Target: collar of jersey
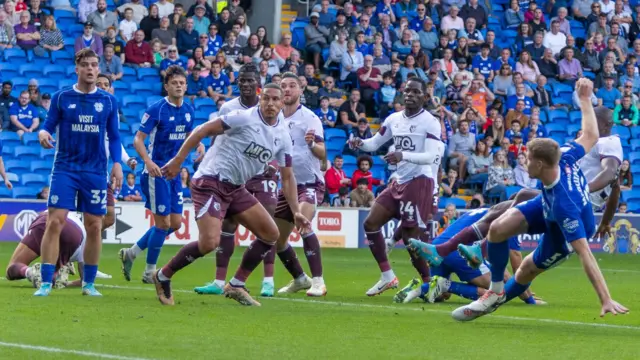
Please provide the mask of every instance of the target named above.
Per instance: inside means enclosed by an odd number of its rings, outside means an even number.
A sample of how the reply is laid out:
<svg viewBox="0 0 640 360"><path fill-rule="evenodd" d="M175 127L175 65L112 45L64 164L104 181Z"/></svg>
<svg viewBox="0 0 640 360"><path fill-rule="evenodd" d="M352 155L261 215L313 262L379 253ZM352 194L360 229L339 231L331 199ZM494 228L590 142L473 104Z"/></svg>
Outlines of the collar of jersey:
<svg viewBox="0 0 640 360"><path fill-rule="evenodd" d="M178 108L178 106L170 102L168 96L164 98L168 105ZM184 98L183 100L183 105L184 103Z"/></svg>
<svg viewBox="0 0 640 360"><path fill-rule="evenodd" d="M551 189L558 184L561 178L561 170L558 166L558 175L556 179L555 179L553 183L547 186L548 185L543 185L546 190L550 190Z"/></svg>
<svg viewBox="0 0 640 360"><path fill-rule="evenodd" d="M408 119L414 118L420 115L424 112L426 111L423 109L422 108L419 112L411 116L407 116L406 111L403 111L403 116Z"/></svg>
<svg viewBox="0 0 640 360"><path fill-rule="evenodd" d="M302 104L299 104L296 110L291 116L287 117L288 120L290 118L302 108ZM284 115L284 108L282 112Z"/></svg>
<svg viewBox="0 0 640 360"><path fill-rule="evenodd" d="M91 91L87 93L85 93L81 91L77 88L77 84L74 84L73 86L73 90L78 93L83 94L93 94L97 92L98 88L96 87Z"/></svg>
<svg viewBox="0 0 640 360"><path fill-rule="evenodd" d="M280 118L281 117L277 116L277 120L275 124L272 125L265 121L265 120L262 115L261 111L260 106L257 106L257 112L260 118L265 125L271 127L275 127L279 124Z"/></svg>

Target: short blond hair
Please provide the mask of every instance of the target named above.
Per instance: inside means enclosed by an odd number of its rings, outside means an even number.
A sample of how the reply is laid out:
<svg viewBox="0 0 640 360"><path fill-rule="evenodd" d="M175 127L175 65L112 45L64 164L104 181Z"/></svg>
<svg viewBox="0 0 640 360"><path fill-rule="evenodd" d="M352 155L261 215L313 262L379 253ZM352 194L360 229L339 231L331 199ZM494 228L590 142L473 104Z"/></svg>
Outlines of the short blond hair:
<svg viewBox="0 0 640 360"><path fill-rule="evenodd" d="M548 166L557 166L560 160L561 154L560 146L557 142L552 139L546 138L535 138L527 143L527 149L533 159L541 161Z"/></svg>

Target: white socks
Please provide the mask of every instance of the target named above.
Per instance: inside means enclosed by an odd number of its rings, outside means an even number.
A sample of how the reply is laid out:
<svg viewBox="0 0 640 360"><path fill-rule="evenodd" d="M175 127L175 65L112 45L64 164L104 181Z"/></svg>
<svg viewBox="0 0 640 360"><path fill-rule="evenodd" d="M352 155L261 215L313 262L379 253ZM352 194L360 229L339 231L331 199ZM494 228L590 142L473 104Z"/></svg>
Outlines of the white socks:
<svg viewBox="0 0 640 360"><path fill-rule="evenodd" d="M498 281L500 282L491 282L490 286L490 290L497 294L499 294L503 292L504 290L504 282L502 281Z"/></svg>
<svg viewBox="0 0 640 360"><path fill-rule="evenodd" d="M393 271L394 270L389 270L382 272L382 279L386 281L391 281L396 277Z"/></svg>
<svg viewBox="0 0 640 360"><path fill-rule="evenodd" d="M134 244L127 252L127 253L133 261L143 250L139 248L137 244Z"/></svg>

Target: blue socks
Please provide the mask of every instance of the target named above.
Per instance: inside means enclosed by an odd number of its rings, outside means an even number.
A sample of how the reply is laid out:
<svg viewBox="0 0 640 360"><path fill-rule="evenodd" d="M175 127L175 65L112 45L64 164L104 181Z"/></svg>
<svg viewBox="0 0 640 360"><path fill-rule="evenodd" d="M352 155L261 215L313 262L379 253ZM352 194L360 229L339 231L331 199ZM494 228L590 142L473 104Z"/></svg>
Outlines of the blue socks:
<svg viewBox="0 0 640 360"><path fill-rule="evenodd" d="M149 242L153 231L156 227L151 227L138 241L136 244L141 250L145 250L149 246ZM168 236L174 232L176 231L170 227L167 231L166 236Z"/></svg>
<svg viewBox="0 0 640 360"><path fill-rule="evenodd" d="M455 282L451 281L448 292L470 300L475 300L479 298L477 288L476 286L463 283Z"/></svg>
<svg viewBox="0 0 640 360"><path fill-rule="evenodd" d="M153 227L150 229L151 233L148 239L147 264L156 264L166 237L168 234L167 230L160 229L156 227Z"/></svg>
<svg viewBox="0 0 640 360"><path fill-rule="evenodd" d="M83 270L83 285L88 284L94 284L98 269L98 265L91 265L85 264Z"/></svg>
<svg viewBox="0 0 640 360"><path fill-rule="evenodd" d="M498 243L489 242L487 250L488 252L488 259L490 263L491 275L491 281L495 283L496 282L502 282L504 279L504 273L509 260L509 242L505 240L504 242Z"/></svg>
<svg viewBox="0 0 640 360"><path fill-rule="evenodd" d="M430 283L428 282L426 282L421 285L421 293L420 297L422 298L427 295L428 292L430 287Z"/></svg>
<svg viewBox="0 0 640 360"><path fill-rule="evenodd" d="M56 267L56 265L54 264L42 263L40 271L41 271L42 283L47 283L52 284Z"/></svg>
<svg viewBox="0 0 640 360"><path fill-rule="evenodd" d="M507 282L505 286L506 297L506 301L509 301L518 296L527 290L530 285L530 283L524 285L520 284L515 281L515 277L511 277ZM526 304L530 304L529 299L525 300ZM530 297L533 301L533 304L535 304L535 300L531 297Z"/></svg>

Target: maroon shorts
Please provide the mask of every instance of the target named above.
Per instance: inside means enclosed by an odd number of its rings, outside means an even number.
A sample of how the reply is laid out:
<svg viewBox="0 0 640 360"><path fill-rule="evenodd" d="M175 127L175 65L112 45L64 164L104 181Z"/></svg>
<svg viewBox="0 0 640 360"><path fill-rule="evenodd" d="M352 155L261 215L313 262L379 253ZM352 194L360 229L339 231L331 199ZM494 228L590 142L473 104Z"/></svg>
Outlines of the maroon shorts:
<svg viewBox="0 0 640 360"><path fill-rule="evenodd" d="M323 202L325 187L323 183L318 182L310 185L298 185L298 199L299 203L308 203L317 206ZM278 195L276 210L274 217L282 219L292 223L294 222L294 218L288 203L281 189Z"/></svg>
<svg viewBox="0 0 640 360"><path fill-rule="evenodd" d="M248 192L244 185L235 185L212 176L203 176L192 181L191 188L192 199L197 220L207 213L212 216L221 220L241 213L258 204L258 200Z"/></svg>
<svg viewBox="0 0 640 360"><path fill-rule="evenodd" d="M111 183L109 183L107 187L107 195L106 197L107 207L114 207L115 205L115 200L113 188Z"/></svg>
<svg viewBox="0 0 640 360"><path fill-rule="evenodd" d="M433 179L425 176L420 176L409 181L403 184L394 183L383 191L375 201L392 213L394 217L402 221L402 227L415 227L426 228L434 209L433 191L434 187Z"/></svg>
<svg viewBox="0 0 640 360"><path fill-rule="evenodd" d="M274 210L277 204L278 199L277 178L266 178L254 177L247 182L245 186L248 192L254 196L263 206L268 211L270 212Z"/></svg>
<svg viewBox="0 0 640 360"><path fill-rule="evenodd" d="M82 230L75 223L68 219L60 235L59 255L58 257L57 268L67 264L78 249L82 244ZM40 256L42 240L46 229L46 221L47 217L46 213L40 213L32 223L26 236L20 241L22 243L39 256Z"/></svg>

